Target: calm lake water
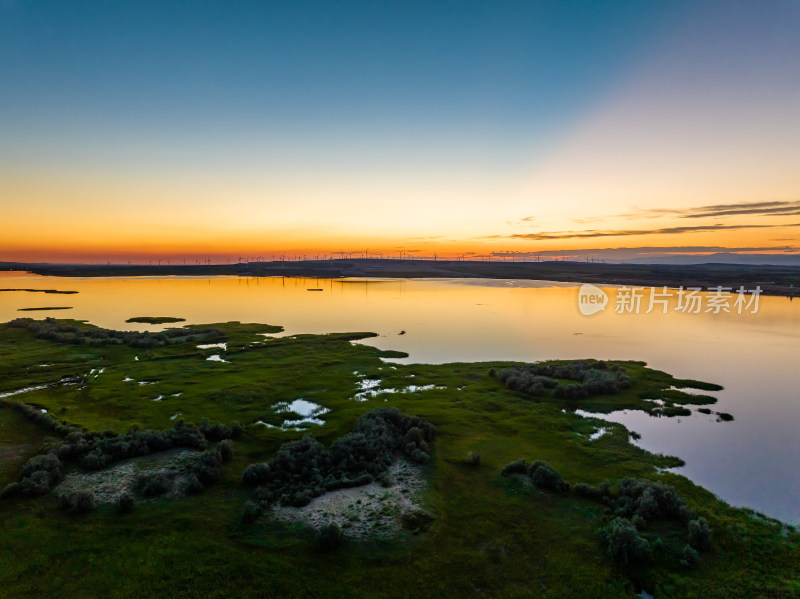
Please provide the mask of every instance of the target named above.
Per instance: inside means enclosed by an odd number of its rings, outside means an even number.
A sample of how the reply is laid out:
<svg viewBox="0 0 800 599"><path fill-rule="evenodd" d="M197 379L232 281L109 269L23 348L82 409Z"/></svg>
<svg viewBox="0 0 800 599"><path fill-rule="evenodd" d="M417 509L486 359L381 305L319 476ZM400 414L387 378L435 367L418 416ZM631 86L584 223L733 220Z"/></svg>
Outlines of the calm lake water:
<svg viewBox="0 0 800 599"><path fill-rule="evenodd" d="M605 311L586 317L578 309L578 285L537 281L477 280L338 280L274 278L120 278L84 279L45 277L19 273L0 273L0 288L30 288L80 291L76 295L0 292L0 322L27 315L36 318L51 316L84 319L100 326L119 329L158 330L165 327L124 323L131 316L173 316L186 318L188 323L208 323L234 320L282 325L289 334L372 330L381 336L368 342L381 348L408 351L410 363L498 360L531 361L552 358L638 359L676 376L718 383L725 387L712 410L733 413L734 422L715 422L715 417L700 414L679 418L654 418L641 413L623 412L606 416L643 435L639 443L648 450L679 456L688 463L679 471L733 505L748 506L788 522L800 523L800 384L800 301L777 297L759 297L758 312L738 314L732 300L729 313L706 312L708 294L700 314L677 312L677 297L670 298L666 315L659 304L647 315L647 293L643 300L641 313L615 313L620 288L604 288L611 298ZM19 312L19 308L65 306L70 310Z"/></svg>

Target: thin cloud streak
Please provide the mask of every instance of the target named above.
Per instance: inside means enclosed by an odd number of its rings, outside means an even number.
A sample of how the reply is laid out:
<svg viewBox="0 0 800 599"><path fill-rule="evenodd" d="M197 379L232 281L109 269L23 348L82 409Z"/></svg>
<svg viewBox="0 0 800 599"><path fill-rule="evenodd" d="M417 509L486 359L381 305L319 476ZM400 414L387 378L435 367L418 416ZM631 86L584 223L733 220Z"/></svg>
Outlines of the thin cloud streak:
<svg viewBox="0 0 800 599"><path fill-rule="evenodd" d="M531 257L542 256L562 256L566 255L579 256L598 256L616 258L622 258L676 255L691 255L721 253L781 253L787 255L800 254L800 248L792 246L765 246L743 247L707 246L642 246L640 247L611 247L590 249L580 248L570 248L553 250L531 251L518 251L508 250L491 252L490 255L497 256Z"/></svg>
<svg viewBox="0 0 800 599"><path fill-rule="evenodd" d="M521 233L488 236L488 238L503 239L546 240L574 239L653 235L669 235L686 233L731 230L756 229L800 226L800 222L791 224L735 225L728 225L718 224L710 225L669 227L656 229L599 230Z"/></svg>
<svg viewBox="0 0 800 599"><path fill-rule="evenodd" d="M633 219L650 218L656 218L666 216L671 216L681 218L698 218L745 215L781 216L800 215L800 201L764 201L762 202L747 202L728 204L722 204L702 206L685 209L649 209L636 212L616 215L616 216Z"/></svg>

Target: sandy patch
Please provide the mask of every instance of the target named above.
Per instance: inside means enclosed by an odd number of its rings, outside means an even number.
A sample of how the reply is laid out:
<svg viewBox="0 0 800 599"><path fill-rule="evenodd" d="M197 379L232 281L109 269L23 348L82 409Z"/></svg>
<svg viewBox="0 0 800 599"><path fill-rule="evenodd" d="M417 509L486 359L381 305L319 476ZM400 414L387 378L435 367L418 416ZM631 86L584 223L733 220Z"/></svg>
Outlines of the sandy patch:
<svg viewBox="0 0 800 599"><path fill-rule="evenodd" d="M402 515L421 511L421 497L426 485L421 468L404 460L397 460L387 472L393 484L387 488L376 482L359 487L333 491L316 498L304 507L275 506L272 511L272 517L285 522L300 522L315 529L332 522L339 526L346 537L358 539L369 538L387 538L397 535L402 529Z"/></svg>
<svg viewBox="0 0 800 599"><path fill-rule="evenodd" d="M66 475L64 479L54 490L56 495L62 492L73 492L81 490L91 490L94 494L96 503L115 503L123 493L135 494L139 474L162 472L174 480L173 490L161 497L180 497L180 480L175 475L175 470L198 453L195 450L180 448L145 456L134 458L118 463L100 471L92 472L76 471Z"/></svg>

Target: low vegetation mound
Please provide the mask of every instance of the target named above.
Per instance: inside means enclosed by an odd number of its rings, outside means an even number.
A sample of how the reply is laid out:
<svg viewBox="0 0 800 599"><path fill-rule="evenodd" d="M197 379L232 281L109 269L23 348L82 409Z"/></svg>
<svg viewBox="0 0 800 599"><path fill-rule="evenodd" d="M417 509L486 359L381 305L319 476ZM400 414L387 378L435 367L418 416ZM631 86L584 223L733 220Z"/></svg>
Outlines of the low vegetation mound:
<svg viewBox="0 0 800 599"><path fill-rule="evenodd" d="M686 506L684 499L678 495L672 487L656 482L626 478L618 482L617 497L604 499L614 517L607 526L598 529L598 534L608 554L617 564L625 566L640 562L650 561L660 558L665 559L676 558L682 567L694 567L699 560L699 552L710 548L712 536L709 523ZM681 547L667 547L662 537L647 533L648 523L661 520L662 525L670 522L684 528L686 543Z"/></svg>
<svg viewBox="0 0 800 599"><path fill-rule="evenodd" d="M249 465L243 473L243 483L259 485L254 497L261 508L275 501L297 507L307 505L311 499L333 490L364 485L380 478L393 462L398 452L414 463L426 463L430 457L430 446L435 436L435 426L420 418L403 415L395 408L374 410L360 417L351 433L335 441L327 450L309 434L298 440L284 443L270 462Z"/></svg>
<svg viewBox="0 0 800 599"><path fill-rule="evenodd" d="M177 495L196 494L201 492L208 486L216 482L221 476L223 464L231 460L234 454L233 445L230 440L225 440L208 450L172 462L164 468L141 473L136 480L136 487L144 497L155 497L170 494Z"/></svg>
<svg viewBox="0 0 800 599"><path fill-rule="evenodd" d="M609 556L617 563L624 566L659 559L676 559L684 567L693 567L699 560L698 552L709 549L711 542L711 530L708 522L686 506L685 500L670 486L651 481L626 478L618 481L616 497L607 496L603 499L613 517L607 526L598 529L598 535ZM667 547L662 537L647 532L648 524L659 520L662 531L665 524L672 524L684 529L686 542L683 546Z"/></svg>
<svg viewBox="0 0 800 599"><path fill-rule="evenodd" d="M16 404L17 409L43 428L62 437L61 443L49 446L47 453L35 456L24 465L20 481L8 485L0 494L3 497L19 493L25 495L43 495L61 481L66 467L71 464L84 471L95 471L103 469L118 461L143 456L176 448L185 448L203 451L208 448L209 441L220 441L217 448L203 454L189 469L202 485L210 484L219 477L218 469L222 462L231 460L233 453L232 443L226 440L238 435L242 429L237 425L230 427L220 424L210 426L205 419L199 428L179 420L173 428L162 431L143 430L133 427L125 434L117 434L112 431L90 432L57 421L49 415L24 404Z"/></svg>
<svg viewBox="0 0 800 599"><path fill-rule="evenodd" d="M583 483L576 484L572 489L574 494L604 504L607 509L608 523L596 531L607 554L617 565L628 566L646 561L675 559L684 567L694 567L699 561L699 552L710 548L712 535L709 523L686 506L685 500L670 486L652 481L629 478L618 480L616 496L612 493L610 483L604 482L597 487ZM505 465L500 474L506 477L515 476L529 478L536 488L561 494L567 493L571 487L547 462L535 461L530 464L524 460L517 460ZM659 533L672 528L679 534L671 534L668 547L661 537L652 532L647 532L648 524L657 521ZM681 539L676 546L676 538Z"/></svg>
<svg viewBox="0 0 800 599"><path fill-rule="evenodd" d="M537 460L529 464L524 460L517 460L506 465L501 472L502 476L522 475L528 477L536 488L557 493L565 493L569 491L570 486L556 470L546 462Z"/></svg>
<svg viewBox="0 0 800 599"><path fill-rule="evenodd" d="M631 387L631 380L620 365L609 365L603 361L591 361L579 360L561 364L530 364L505 368L497 374L498 379L509 389L536 396L550 395L555 398L580 399L591 395L606 394L613 395ZM563 380L576 381L570 384L562 384Z"/></svg>
<svg viewBox="0 0 800 599"><path fill-rule="evenodd" d="M161 324L183 322L186 320L183 318L159 316L161 317L139 316L130 318L125 321L127 323Z"/></svg>
<svg viewBox="0 0 800 599"><path fill-rule="evenodd" d="M159 332L119 331L94 327L81 327L57 321L52 318L37 320L29 318L17 318L6 324L10 327L24 329L32 333L34 337L60 343L92 345L127 345L132 347L148 349L189 342L215 342L226 338L225 333L218 329L194 329L174 328Z"/></svg>

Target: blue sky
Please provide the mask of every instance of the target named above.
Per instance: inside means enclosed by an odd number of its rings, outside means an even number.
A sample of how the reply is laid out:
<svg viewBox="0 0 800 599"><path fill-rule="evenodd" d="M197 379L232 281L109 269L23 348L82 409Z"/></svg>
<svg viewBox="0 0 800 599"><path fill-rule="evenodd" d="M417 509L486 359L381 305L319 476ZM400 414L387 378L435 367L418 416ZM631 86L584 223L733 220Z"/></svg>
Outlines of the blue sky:
<svg viewBox="0 0 800 599"><path fill-rule="evenodd" d="M340 243L351 237L406 244L421 236L463 246L508 233L508 223L537 213L548 230L569 230L571 213L612 217L628 208L665 208L664 202L686 208L722 202L725 191L700 180L659 197L639 190L661 185L659 167L674 161L686 182L696 180L696 161L681 163L682 147L699 147L691 135L674 139L677 124L702 133L701 146L722 131L736 131L745 119L749 137L709 146L709 172L718 180L751 156L728 156L735 144L770 143L792 159L794 150L785 133L759 134L795 117L790 104L798 90L800 8L794 0L758 2L259 2L73 2L2 0L0 4L0 174L8 183L0 192L23 230L31 227L36 209L79 221L83 239L131 216L138 208L163 210L166 219L148 237L148 247L215 226L221 245L239 237L254 245L259 234L302 246L326 231ZM730 196L736 201L787 200L796 179L781 170L768 199L755 192L770 177L769 166L759 165L745 194ZM603 164L603 175L594 172L597 157L653 157L628 179L617 164ZM249 215L245 220L222 215L220 206ZM637 131L648 131L649 141L635 141ZM709 116L719 124L705 132Z"/></svg>
<svg viewBox="0 0 800 599"><path fill-rule="evenodd" d="M177 148L204 139L210 146L219 138L265 144L264 137L335 135L367 142L393 134L477 136L514 148L552 137L612 86L683 9L680 4L629 2L514 2L498 4L489 2L336 2L263 3L259 2L14 2L0 14L0 79L4 82L2 127L24 138L36 148L83 134L98 143L137 144L155 138ZM102 145L89 160L109 158ZM84 142L87 154L93 144Z"/></svg>

